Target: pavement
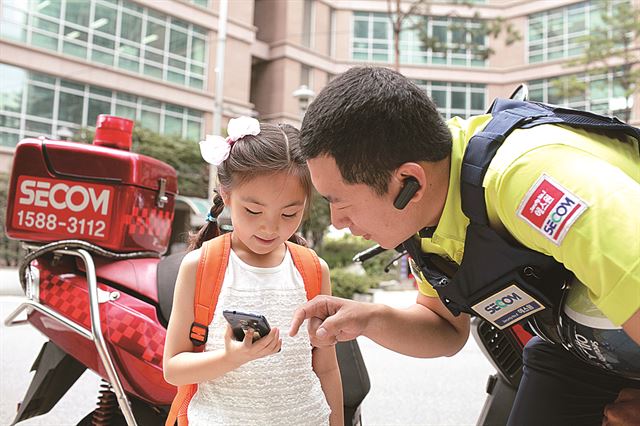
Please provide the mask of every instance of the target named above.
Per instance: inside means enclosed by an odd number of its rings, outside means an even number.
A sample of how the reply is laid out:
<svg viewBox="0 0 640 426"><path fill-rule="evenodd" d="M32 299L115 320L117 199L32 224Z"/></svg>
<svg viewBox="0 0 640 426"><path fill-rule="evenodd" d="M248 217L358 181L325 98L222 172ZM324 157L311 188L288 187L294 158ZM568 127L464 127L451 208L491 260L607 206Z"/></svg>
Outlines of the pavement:
<svg viewBox="0 0 640 426"><path fill-rule="evenodd" d="M23 296L24 294L20 285L18 275L17 268L12 268L0 267L0 296Z"/></svg>

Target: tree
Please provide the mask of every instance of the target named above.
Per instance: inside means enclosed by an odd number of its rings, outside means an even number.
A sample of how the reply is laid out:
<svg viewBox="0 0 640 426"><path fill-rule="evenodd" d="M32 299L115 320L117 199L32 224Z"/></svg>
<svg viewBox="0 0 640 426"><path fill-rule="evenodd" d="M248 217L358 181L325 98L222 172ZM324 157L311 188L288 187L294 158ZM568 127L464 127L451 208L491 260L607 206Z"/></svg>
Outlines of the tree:
<svg viewBox="0 0 640 426"><path fill-rule="evenodd" d="M301 232L311 247L317 251L322 248L324 236L331 221L328 202L314 190L310 202L308 216L303 222L301 228Z"/></svg>
<svg viewBox="0 0 640 426"><path fill-rule="evenodd" d="M400 35L403 30L412 29L417 29L424 49L446 54L448 49L470 50L474 55L485 60L495 52L483 42L485 37L489 36L495 39L505 30L507 36L505 41L508 46L521 39L520 33L509 23L505 22L504 18L500 17L490 20L481 18L477 10L471 19L460 19L452 14L446 16L455 18L449 28L456 35L453 41L443 40L441 35L429 34L428 29L429 16L433 0L413 0L406 11L402 10L402 0L387 0L387 9L392 28L395 57L394 67L397 72L400 66ZM452 3L461 3L471 8L472 2L461 0L451 0ZM407 20L415 20L411 25L406 25Z"/></svg>
<svg viewBox="0 0 640 426"><path fill-rule="evenodd" d="M193 141L159 134L136 124L133 129L132 140L133 144L132 151L158 159L170 165L175 168L178 176L178 188L181 195L210 198L207 193L208 165L201 157L198 144ZM93 140L93 131L85 129L74 136L74 141L89 143Z"/></svg>
<svg viewBox="0 0 640 426"><path fill-rule="evenodd" d="M620 75L616 82L620 91L618 95L624 99L624 104L610 108L618 110L622 120L627 122L631 119L632 99L640 84L640 51L640 10L636 8L629 2L614 2L607 0L599 3L601 9L600 22L590 28L588 34L579 40L584 46L583 53L575 58L567 62L566 67L581 67L585 77L605 76L612 70ZM570 75L557 79L553 84L553 88L564 98L583 96L587 99L591 99L591 86L585 79L575 75Z"/></svg>

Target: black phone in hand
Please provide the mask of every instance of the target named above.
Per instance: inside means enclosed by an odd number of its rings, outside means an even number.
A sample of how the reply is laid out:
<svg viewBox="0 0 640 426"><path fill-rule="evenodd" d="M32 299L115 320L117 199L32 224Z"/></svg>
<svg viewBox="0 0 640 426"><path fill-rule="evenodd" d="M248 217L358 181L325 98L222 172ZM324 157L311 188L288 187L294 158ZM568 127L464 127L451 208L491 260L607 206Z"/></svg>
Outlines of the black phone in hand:
<svg viewBox="0 0 640 426"><path fill-rule="evenodd" d="M254 332L253 340L254 342L262 337L266 336L271 330L270 326L266 318L262 315L250 313L245 313L233 310L224 310L223 315L230 325L232 329L234 337L237 341L244 341L245 331L253 328Z"/></svg>

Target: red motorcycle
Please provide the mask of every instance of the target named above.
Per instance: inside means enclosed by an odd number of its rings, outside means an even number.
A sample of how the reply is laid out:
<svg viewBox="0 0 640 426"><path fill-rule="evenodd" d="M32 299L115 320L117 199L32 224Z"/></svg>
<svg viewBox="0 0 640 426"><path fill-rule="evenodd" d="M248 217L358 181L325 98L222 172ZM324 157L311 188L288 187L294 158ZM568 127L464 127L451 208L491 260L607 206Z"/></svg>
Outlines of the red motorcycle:
<svg viewBox="0 0 640 426"><path fill-rule="evenodd" d="M6 220L8 236L24 242L28 251L19 268L20 280L27 299L4 320L7 326L29 323L49 338L34 363L35 375L12 423L47 413L88 367L105 380L96 409L81 420L80 425L163 425L176 388L165 382L162 372L163 348L178 268L184 252L162 257L169 247L176 196L178 192L176 170L161 161L130 152L133 121L101 114L98 118L93 145L43 139L24 139L16 148L11 176ZM345 425L359 424L361 403L369 389L369 379L357 344L354 340L337 346L345 400ZM15 320L23 311L28 315L25 321Z"/></svg>

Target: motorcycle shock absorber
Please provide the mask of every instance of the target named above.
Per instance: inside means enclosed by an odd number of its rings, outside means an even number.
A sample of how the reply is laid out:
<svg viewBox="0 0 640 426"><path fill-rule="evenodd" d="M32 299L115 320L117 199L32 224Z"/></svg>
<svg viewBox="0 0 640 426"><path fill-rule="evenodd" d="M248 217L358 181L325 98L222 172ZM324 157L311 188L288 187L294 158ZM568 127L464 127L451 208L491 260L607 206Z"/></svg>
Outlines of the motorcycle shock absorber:
<svg viewBox="0 0 640 426"><path fill-rule="evenodd" d="M91 424L94 426L107 426L113 424L114 417L118 416L120 412L118 405L117 398L114 392L113 392L109 383L103 380L101 384L97 405L97 408L94 410Z"/></svg>

